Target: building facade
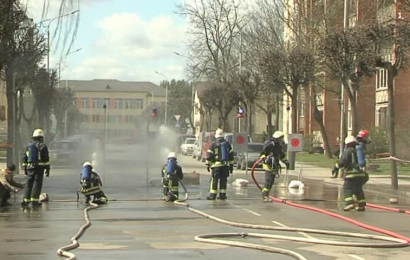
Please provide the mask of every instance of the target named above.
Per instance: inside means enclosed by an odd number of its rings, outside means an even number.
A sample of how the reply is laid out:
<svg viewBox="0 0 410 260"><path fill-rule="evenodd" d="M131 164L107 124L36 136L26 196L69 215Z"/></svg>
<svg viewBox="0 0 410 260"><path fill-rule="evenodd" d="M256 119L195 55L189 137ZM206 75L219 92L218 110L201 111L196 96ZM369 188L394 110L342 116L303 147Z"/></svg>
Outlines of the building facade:
<svg viewBox="0 0 410 260"><path fill-rule="evenodd" d="M122 139L133 139L138 138L139 132L138 123L143 121L144 117L148 110L155 106L164 105L166 100L166 96L165 89L157 85L150 82L138 82L100 79L96 79L88 81L70 80L62 81L60 85L68 87L72 89L75 95L75 103L77 107L82 115L82 121L79 129L81 133L89 133L97 135L105 135L109 140Z"/></svg>

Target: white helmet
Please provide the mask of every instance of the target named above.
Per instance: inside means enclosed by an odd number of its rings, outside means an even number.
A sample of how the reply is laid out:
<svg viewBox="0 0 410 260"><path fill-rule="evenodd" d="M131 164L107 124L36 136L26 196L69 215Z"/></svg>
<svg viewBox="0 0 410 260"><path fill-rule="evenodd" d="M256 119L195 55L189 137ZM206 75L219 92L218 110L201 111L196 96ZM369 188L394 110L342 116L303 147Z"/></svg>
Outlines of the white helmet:
<svg viewBox="0 0 410 260"><path fill-rule="evenodd" d="M84 162L83 167L89 166L93 166L92 165L91 163L87 161L88 162Z"/></svg>
<svg viewBox="0 0 410 260"><path fill-rule="evenodd" d="M32 137L43 137L44 139L44 131L41 129L35 129L33 133Z"/></svg>
<svg viewBox="0 0 410 260"><path fill-rule="evenodd" d="M356 138L354 136L350 135L346 137L345 140L345 144L347 144L351 143L356 142Z"/></svg>
<svg viewBox="0 0 410 260"><path fill-rule="evenodd" d="M273 138L278 139L284 137L284 133L281 131L275 131L273 135L272 136Z"/></svg>
<svg viewBox="0 0 410 260"><path fill-rule="evenodd" d="M223 137L223 130L219 128L215 131L215 138L219 138Z"/></svg>
<svg viewBox="0 0 410 260"><path fill-rule="evenodd" d="M169 153L167 158L177 158L177 157L175 152L171 152Z"/></svg>

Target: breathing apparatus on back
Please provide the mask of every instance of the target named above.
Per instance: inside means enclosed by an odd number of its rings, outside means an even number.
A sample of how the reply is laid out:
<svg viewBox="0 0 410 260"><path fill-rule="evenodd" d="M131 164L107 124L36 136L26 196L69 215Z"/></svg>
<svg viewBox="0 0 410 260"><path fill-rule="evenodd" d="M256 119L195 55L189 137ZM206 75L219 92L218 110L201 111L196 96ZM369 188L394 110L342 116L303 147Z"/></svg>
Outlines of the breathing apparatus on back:
<svg viewBox="0 0 410 260"><path fill-rule="evenodd" d="M167 175L174 174L175 174L177 162L176 156L175 152L170 152L167 158L167 165L166 167Z"/></svg>
<svg viewBox="0 0 410 260"><path fill-rule="evenodd" d="M91 184L92 170L92 166L90 162L85 162L83 165L83 167L81 177L81 183L83 187L89 187Z"/></svg>
<svg viewBox="0 0 410 260"><path fill-rule="evenodd" d="M215 138L217 139L218 143L218 147L219 151L218 152L220 159L220 161L224 163L228 163L229 161L229 152L228 141L227 143L223 136L223 130L221 129L217 129L215 132Z"/></svg>

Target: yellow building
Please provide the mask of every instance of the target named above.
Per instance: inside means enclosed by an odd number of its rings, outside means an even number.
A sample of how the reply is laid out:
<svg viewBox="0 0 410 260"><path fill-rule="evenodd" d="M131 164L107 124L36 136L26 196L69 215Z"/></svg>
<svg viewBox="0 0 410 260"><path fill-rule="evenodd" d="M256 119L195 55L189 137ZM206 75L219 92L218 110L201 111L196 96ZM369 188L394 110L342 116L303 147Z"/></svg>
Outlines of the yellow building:
<svg viewBox="0 0 410 260"><path fill-rule="evenodd" d="M99 79L89 80L90 81L74 80L61 81L60 86L70 87L75 94L77 107L83 116L82 122L80 126L79 133L89 133L98 135L102 135L106 134L107 139L135 140L138 136L137 125L142 116L142 112L153 107L165 104L165 89L151 82L139 82Z"/></svg>

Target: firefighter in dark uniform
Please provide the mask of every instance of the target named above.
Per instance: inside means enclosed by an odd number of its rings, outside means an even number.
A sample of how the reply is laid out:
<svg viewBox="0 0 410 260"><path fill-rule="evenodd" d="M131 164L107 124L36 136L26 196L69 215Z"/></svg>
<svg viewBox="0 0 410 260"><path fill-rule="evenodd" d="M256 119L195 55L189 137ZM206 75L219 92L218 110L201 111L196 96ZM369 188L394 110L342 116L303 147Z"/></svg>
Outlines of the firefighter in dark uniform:
<svg viewBox="0 0 410 260"><path fill-rule="evenodd" d="M163 167L161 172L163 188L163 200L169 202L169 201L173 202L179 198L179 180L183 180L183 174L182 167L177 163L176 152L170 152L167 158L167 163Z"/></svg>
<svg viewBox="0 0 410 260"><path fill-rule="evenodd" d="M271 140L265 142L263 151L260 157L262 159L263 163L262 167L265 172L265 182L264 186L262 190L262 196L265 201L268 201L270 192L273 185L276 177L279 177L280 161L282 161L286 166L288 170L289 166L289 163L286 157L284 145L286 143L283 141L284 137L284 133L280 131L276 131L273 135Z"/></svg>
<svg viewBox="0 0 410 260"><path fill-rule="evenodd" d="M234 153L231 144L224 139L223 133L223 129L217 129L215 132L216 141L212 143L210 148L207 151L207 155L206 164L208 173L212 169L211 175L210 186L210 194L207 198L207 200L215 200L217 196L218 182L219 184L219 197L222 201L227 199L226 193L227 185L227 181L230 173L233 174L234 157Z"/></svg>
<svg viewBox="0 0 410 260"><path fill-rule="evenodd" d="M35 129L32 136L33 140L28 146L22 160L25 173L27 176L27 183L26 188L24 194L23 202L20 204L24 207L28 206L31 202L33 206L41 206L42 203L39 202L39 197L42 189L44 174L49 178L50 171L50 161L48 148L44 142L44 132L40 129Z"/></svg>
<svg viewBox="0 0 410 260"><path fill-rule="evenodd" d="M81 180L80 182L82 186L80 190L85 197L83 202L88 205L90 202L101 205L102 204L107 204L108 200L102 189L103 184L99 175L94 171L92 166L90 162L86 162L83 164L83 168L81 176ZM94 198L91 200L91 196Z"/></svg>
<svg viewBox="0 0 410 260"><path fill-rule="evenodd" d="M364 158L361 154L362 159L358 157L359 148L360 144L358 144L356 138L353 136L347 136L345 139L345 149L339 160L338 164L340 168L344 168L346 172L344 178L343 191L344 195L345 203L344 211L349 211L355 209L354 200L354 196L356 196L357 202L358 204L356 208L357 211L365 211L366 202L364 193L363 189L363 185L368 181L369 177L365 169L365 165L363 165Z"/></svg>

